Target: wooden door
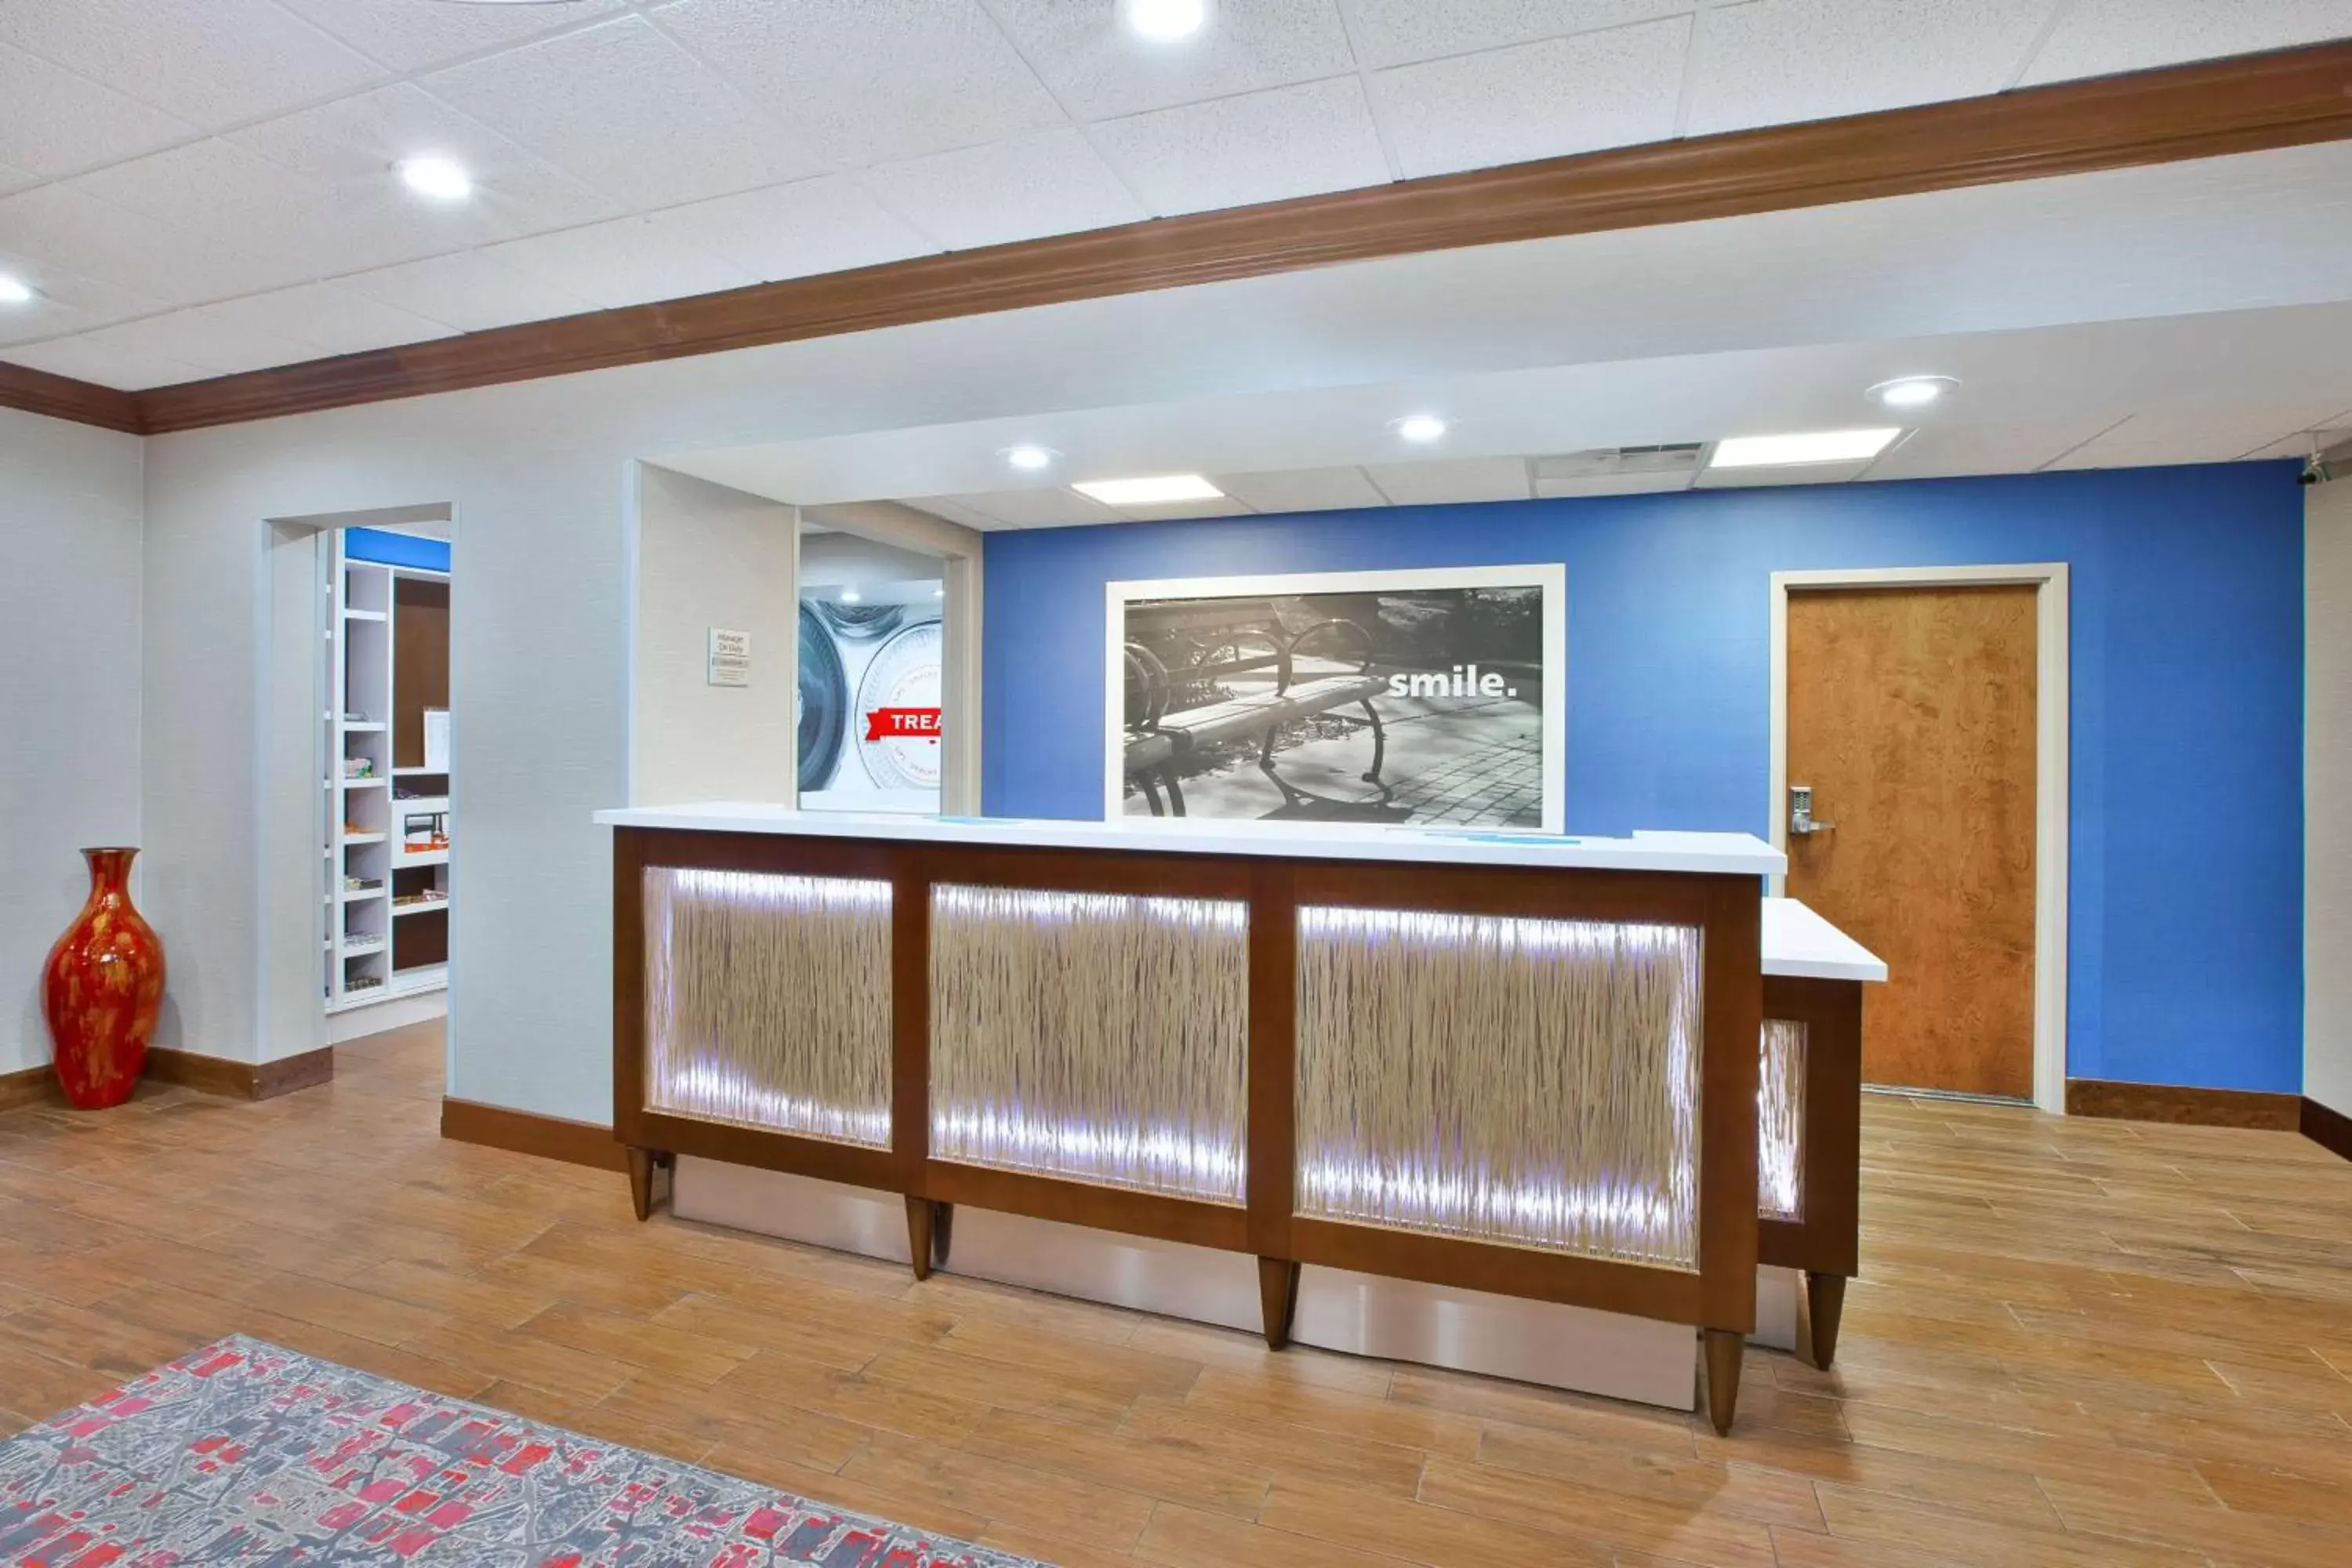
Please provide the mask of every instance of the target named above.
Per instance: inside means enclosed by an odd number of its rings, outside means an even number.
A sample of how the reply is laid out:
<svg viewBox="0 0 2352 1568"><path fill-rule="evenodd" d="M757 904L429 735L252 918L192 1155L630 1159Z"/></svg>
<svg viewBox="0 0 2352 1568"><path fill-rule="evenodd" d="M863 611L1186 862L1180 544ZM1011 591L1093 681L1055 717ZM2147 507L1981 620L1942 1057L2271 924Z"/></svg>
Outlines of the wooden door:
<svg viewBox="0 0 2352 1568"><path fill-rule="evenodd" d="M2027 1099L2032 1094L2035 926L2037 589L2032 585L1790 591L1788 602L1787 784L1811 786L1813 816L1831 829L1790 838L1787 890L1880 955L1890 967L1887 984L1871 988L1864 1013L1864 1079L1870 1083Z"/></svg>

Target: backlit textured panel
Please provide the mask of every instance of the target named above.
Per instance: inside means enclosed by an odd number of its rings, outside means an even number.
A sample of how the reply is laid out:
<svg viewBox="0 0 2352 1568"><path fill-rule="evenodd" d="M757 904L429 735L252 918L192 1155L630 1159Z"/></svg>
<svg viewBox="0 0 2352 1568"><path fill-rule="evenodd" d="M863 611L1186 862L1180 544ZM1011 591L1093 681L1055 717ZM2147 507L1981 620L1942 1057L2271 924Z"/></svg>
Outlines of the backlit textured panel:
<svg viewBox="0 0 2352 1568"><path fill-rule="evenodd" d="M891 884L885 881L649 866L644 875L646 984L647 1105L652 1110L886 1149L891 1144Z"/></svg>
<svg viewBox="0 0 2352 1568"><path fill-rule="evenodd" d="M1696 1268L1698 1047L1701 1014L1700 931L1679 926L1312 907L1298 910L1297 1213L1693 1269Z"/></svg>
<svg viewBox="0 0 2352 1568"><path fill-rule="evenodd" d="M1244 1200L1247 1005L1247 906L1240 901L1056 892L940 884L933 889L930 941L932 1027L931 1139L933 1157L1236 1205Z"/></svg>
<svg viewBox="0 0 2352 1568"><path fill-rule="evenodd" d="M1766 1019L1762 1024L1759 1106L1759 1199L1760 1215L1768 1218L1791 1220L1801 1218L1806 1029L1802 1022Z"/></svg>

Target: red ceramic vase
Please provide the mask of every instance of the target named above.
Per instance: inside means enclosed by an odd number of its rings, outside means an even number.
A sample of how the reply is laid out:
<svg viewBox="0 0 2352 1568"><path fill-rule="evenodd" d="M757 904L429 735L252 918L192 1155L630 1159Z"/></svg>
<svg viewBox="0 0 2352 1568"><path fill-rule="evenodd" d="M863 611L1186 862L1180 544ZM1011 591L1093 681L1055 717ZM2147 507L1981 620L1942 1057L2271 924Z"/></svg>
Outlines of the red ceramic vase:
<svg viewBox="0 0 2352 1568"><path fill-rule="evenodd" d="M82 1110L117 1106L131 1098L140 1077L165 986L165 958L160 941L131 903L127 882L136 847L85 847L91 880L91 891L80 913L51 950L46 963L43 994L45 1015L53 1038L56 1071L69 1103Z"/></svg>

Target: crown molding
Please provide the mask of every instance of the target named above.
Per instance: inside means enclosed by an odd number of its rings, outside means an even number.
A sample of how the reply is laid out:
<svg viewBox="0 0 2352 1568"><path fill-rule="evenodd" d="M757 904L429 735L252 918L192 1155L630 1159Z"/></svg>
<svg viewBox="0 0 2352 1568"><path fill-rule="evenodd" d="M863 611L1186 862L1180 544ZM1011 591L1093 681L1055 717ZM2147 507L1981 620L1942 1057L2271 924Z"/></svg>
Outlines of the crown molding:
<svg viewBox="0 0 2352 1568"><path fill-rule="evenodd" d="M127 394L0 365L0 405L147 433L177 431L943 319L1247 278L1421 252L1745 215L2352 139L2352 43L2338 43L2011 91L2001 95L1613 150L1044 238L586 314Z"/></svg>

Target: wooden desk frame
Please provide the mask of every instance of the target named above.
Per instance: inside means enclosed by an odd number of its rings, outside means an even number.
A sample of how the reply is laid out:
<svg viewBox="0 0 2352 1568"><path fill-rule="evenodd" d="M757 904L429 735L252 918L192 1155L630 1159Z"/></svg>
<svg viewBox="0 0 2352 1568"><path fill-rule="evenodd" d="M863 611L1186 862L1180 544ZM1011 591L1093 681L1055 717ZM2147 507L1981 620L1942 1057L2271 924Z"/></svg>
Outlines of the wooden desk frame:
<svg viewBox="0 0 2352 1568"><path fill-rule="evenodd" d="M1834 1360L1846 1280L1858 1273L1859 1162L1863 982L1770 975L1763 978L1762 1016L1796 1022L1807 1026L1800 1216L1792 1221L1762 1216L1759 1228L1759 1262L1801 1271L1806 1280L1811 1360L1825 1370Z"/></svg>
<svg viewBox="0 0 2352 1568"><path fill-rule="evenodd" d="M1756 1112L1762 996L1757 886L1753 877L1036 848L622 827L614 833L614 1137L628 1149L633 1197L640 1219L651 1214L653 1170L684 1154L901 1194L907 1202L911 1258L919 1279L945 1258L955 1204L1255 1255L1267 1342L1286 1344L1300 1266L1309 1263L1691 1324L1703 1333L1712 1420L1728 1431L1736 1408L1742 1346L1754 1323L1759 1244ZM1667 922L1702 930L1697 1268L1692 1272L1500 1243L1302 1216L1295 1214L1296 909L1323 903L1475 914ZM1250 908L1245 1204L1237 1206L931 1158L929 1152L929 919L932 884L1243 900ZM892 1146L885 1151L663 1112L646 1105L646 961L642 883L648 866L887 879L893 884Z"/></svg>

